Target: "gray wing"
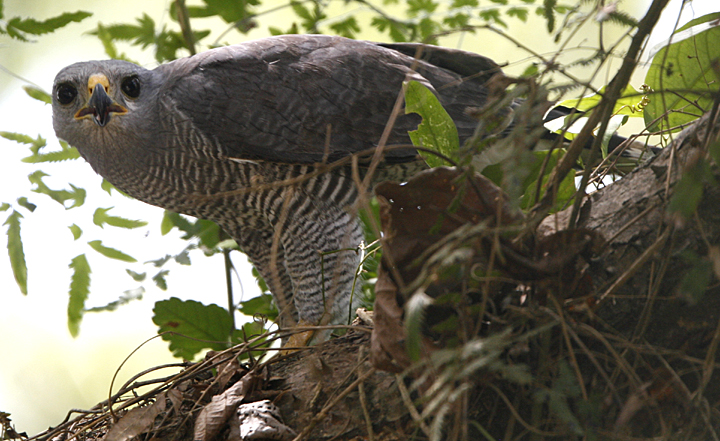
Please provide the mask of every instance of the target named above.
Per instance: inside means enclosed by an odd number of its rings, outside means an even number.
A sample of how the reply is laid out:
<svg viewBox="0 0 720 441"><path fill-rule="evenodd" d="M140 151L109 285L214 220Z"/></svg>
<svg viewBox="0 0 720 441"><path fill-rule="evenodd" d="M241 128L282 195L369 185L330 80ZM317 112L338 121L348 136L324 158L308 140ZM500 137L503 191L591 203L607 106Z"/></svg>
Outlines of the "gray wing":
<svg viewBox="0 0 720 441"><path fill-rule="evenodd" d="M171 99L178 110L191 119L195 129L217 140L226 155L239 158L302 163L321 162L326 155L330 161L377 146L404 80L409 72L435 90L458 126L462 140L471 135L476 122L463 112L469 106L481 106L487 96L482 81L460 81L467 71L459 72L422 61L417 73L412 72L413 57L397 50L372 43L327 36L281 36L217 49L159 67L168 80L162 94ZM416 128L420 120L418 114L399 115L388 141L388 145L411 144L407 132ZM397 161L410 160L416 156L413 148L390 151L385 157ZM456 62L462 64L462 54L468 53L454 51Z"/></svg>

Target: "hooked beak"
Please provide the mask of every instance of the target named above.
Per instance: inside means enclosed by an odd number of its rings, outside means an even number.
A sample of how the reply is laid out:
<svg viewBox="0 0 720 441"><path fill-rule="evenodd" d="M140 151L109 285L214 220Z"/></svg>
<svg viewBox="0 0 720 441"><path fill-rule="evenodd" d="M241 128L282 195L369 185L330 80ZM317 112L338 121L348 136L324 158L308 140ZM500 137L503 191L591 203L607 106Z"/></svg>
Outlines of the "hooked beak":
<svg viewBox="0 0 720 441"><path fill-rule="evenodd" d="M111 114L124 114L128 112L126 108L116 103L107 93L109 89L109 82L106 76L102 74L95 74L90 77L88 83L88 91L92 94L87 104L75 114L75 119L82 119L88 117L92 117L94 122L99 126L103 127L109 122Z"/></svg>

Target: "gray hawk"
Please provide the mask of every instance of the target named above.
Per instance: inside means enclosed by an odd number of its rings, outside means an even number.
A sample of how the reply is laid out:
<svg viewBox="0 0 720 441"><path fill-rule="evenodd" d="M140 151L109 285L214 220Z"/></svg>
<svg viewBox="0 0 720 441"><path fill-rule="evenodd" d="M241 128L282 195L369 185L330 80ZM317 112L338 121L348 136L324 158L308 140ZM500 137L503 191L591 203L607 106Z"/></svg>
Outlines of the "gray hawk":
<svg viewBox="0 0 720 441"><path fill-rule="evenodd" d="M266 281L280 310L280 328L296 324L333 324L346 322L358 293L351 292L360 257L353 250L362 239L362 230L353 208L359 196L349 165L338 166L323 173L314 173L323 164L375 148L379 142L405 80L414 79L431 88L456 123L461 143L471 137L478 123L465 110L482 106L487 99L486 81L500 69L494 62L477 54L425 45L423 59L415 60L416 44L383 44L322 35L286 35L256 40L233 46L217 48L149 70L129 62L114 60L75 63L58 72L53 87L53 123L57 136L77 148L93 169L122 191L138 199L169 210L215 221L236 240ZM378 176L403 179L422 166L407 134L421 122L420 115L399 113L385 144L405 147L387 150Z"/></svg>
<svg viewBox="0 0 720 441"><path fill-rule="evenodd" d="M149 69L120 60L92 61L73 64L58 72L53 87L53 123L57 136L77 148L94 170L123 192L145 202L188 215L213 220L231 235L266 281L280 310L280 328L300 324L333 324L346 322L353 303L360 297L351 291L359 259L355 251L334 251L354 248L362 241L362 229L352 208L359 196L349 166L336 167L324 173L313 174L320 163L327 163L377 146L404 81L411 77L434 90L458 126L461 142L471 136L477 122L465 113L465 108L483 105L487 92L484 83L499 67L485 56L428 46L429 61L415 61L415 44L382 44L321 35L290 35L267 38L215 49ZM388 150L379 174L403 179L408 172L422 166L406 132L416 128L421 119L417 114L400 114L386 142L407 147Z"/></svg>

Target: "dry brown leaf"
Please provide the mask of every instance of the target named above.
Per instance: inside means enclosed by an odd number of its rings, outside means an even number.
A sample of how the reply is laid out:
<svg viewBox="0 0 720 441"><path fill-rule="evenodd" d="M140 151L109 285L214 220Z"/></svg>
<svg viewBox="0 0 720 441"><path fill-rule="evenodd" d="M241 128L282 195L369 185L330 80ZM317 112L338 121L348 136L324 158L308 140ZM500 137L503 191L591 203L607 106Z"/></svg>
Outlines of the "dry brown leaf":
<svg viewBox="0 0 720 441"><path fill-rule="evenodd" d="M117 423L112 426L103 439L105 441L126 441L135 437L152 429L155 419L163 410L165 406L165 398L158 396L157 401L149 406L133 408L122 417Z"/></svg>
<svg viewBox="0 0 720 441"><path fill-rule="evenodd" d="M194 441L210 441L222 430L241 402L252 389L258 377L249 372L240 380L224 392L213 397L210 403L207 404L199 414L195 422L194 437Z"/></svg>

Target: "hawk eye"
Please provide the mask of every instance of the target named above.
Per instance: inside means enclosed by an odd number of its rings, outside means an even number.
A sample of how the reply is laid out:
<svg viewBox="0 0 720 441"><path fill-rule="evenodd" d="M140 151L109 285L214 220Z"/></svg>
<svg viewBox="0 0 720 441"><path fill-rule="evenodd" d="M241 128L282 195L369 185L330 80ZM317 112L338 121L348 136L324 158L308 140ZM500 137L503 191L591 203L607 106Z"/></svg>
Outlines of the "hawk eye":
<svg viewBox="0 0 720 441"><path fill-rule="evenodd" d="M126 78L122 81L121 88L122 92L130 98L138 98L140 94L140 81L137 76L131 76Z"/></svg>
<svg viewBox="0 0 720 441"><path fill-rule="evenodd" d="M66 83L64 83L59 85L56 91L56 98L60 104L65 105L72 103L76 97L78 93L77 89L73 86Z"/></svg>

